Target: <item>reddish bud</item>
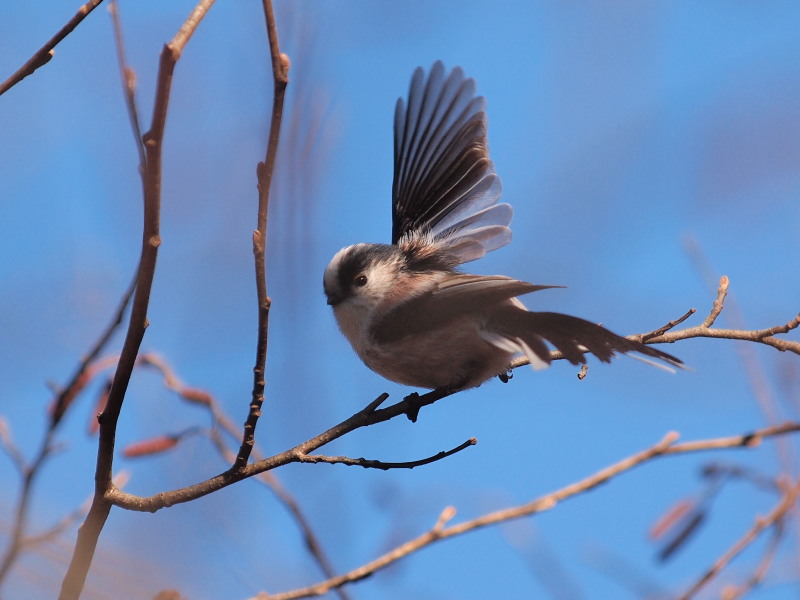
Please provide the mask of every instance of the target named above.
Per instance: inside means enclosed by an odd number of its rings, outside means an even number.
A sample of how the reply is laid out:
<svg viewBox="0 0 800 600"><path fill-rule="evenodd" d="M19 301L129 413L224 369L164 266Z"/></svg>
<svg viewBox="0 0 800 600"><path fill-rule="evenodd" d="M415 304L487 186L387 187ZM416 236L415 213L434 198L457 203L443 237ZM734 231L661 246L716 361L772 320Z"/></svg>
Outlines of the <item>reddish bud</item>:
<svg viewBox="0 0 800 600"><path fill-rule="evenodd" d="M211 395L203 389L184 387L179 392L183 399L189 402L206 406L212 405L213 399Z"/></svg>
<svg viewBox="0 0 800 600"><path fill-rule="evenodd" d="M99 424L98 417L105 410L113 380L112 378L108 378L105 386L100 391L96 400L94 410L90 416L88 427L88 433L91 435L95 435L99 429Z"/></svg>
<svg viewBox="0 0 800 600"><path fill-rule="evenodd" d="M50 404L50 415L52 423L56 424L60 421L76 397L85 387L89 382L91 378L91 374L85 369L75 381L73 385L64 390L59 394L54 403Z"/></svg>
<svg viewBox="0 0 800 600"><path fill-rule="evenodd" d="M143 456L161 453L171 449L175 447L179 441L180 437L172 436L163 435L130 444L123 449L122 455L127 458L135 458Z"/></svg>
<svg viewBox="0 0 800 600"><path fill-rule="evenodd" d="M705 510L698 510L687 514L687 518L684 519L673 538L660 552L658 558L663 561L669 559L675 551L677 551L690 537L698 528L700 524L704 521L707 514Z"/></svg>
<svg viewBox="0 0 800 600"><path fill-rule="evenodd" d="M676 524L682 521L689 512L695 508L695 504L693 500L687 499L683 499L673 505L665 514L661 516L651 528L649 532L649 537L654 540L662 537L675 527Z"/></svg>

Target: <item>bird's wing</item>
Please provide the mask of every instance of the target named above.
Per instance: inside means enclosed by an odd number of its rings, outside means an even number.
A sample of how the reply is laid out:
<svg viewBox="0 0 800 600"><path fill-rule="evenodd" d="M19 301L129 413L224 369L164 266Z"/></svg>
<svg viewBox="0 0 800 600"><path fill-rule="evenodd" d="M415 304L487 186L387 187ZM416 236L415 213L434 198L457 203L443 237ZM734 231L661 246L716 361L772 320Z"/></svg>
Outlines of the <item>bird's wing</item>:
<svg viewBox="0 0 800 600"><path fill-rule="evenodd" d="M556 286L536 285L502 276L482 276L459 274L448 278L440 283L433 289L408 299L377 318L370 328L371 336L379 343L390 343L408 335L426 332L443 327L450 323L467 315L476 313L485 314L502 301L524 294Z"/></svg>
<svg viewBox="0 0 800 600"><path fill-rule="evenodd" d="M421 67L412 75L407 104L400 97L396 106L394 125L394 169L392 222L392 243L402 245L415 237L425 236L431 243L446 244L458 263L474 260L510 241L511 232L508 226L513 214L511 205L497 203L501 195L501 182L489 157L484 97L475 96L475 82L458 67L446 74L442 61L436 61L427 77Z"/></svg>

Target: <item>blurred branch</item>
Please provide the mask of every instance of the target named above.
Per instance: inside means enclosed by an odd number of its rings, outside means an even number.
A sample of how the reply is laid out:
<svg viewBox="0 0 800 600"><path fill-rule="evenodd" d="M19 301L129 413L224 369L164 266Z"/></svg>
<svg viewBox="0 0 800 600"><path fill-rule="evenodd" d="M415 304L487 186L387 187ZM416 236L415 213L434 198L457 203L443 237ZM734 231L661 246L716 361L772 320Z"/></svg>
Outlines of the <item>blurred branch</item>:
<svg viewBox="0 0 800 600"><path fill-rule="evenodd" d="M680 596L679 600L689 600L711 580L721 572L730 562L734 558L753 542L763 530L776 525L795 504L800 488L800 482L786 483L784 494L780 501L766 517L758 517L753 527L711 566L690 589Z"/></svg>
<svg viewBox="0 0 800 600"><path fill-rule="evenodd" d="M744 374L749 382L752 392L767 423L773 425L782 422L785 418L778 401L771 390L765 368L752 344L735 344L744 370ZM684 240L684 247L701 277L709 288L713 289L716 279L716 272L698 239L689 234ZM783 473L798 473L798 462L795 448L788 439L781 439L777 445L778 457ZM735 328L744 330L746 321L735 297L731 296L727 299L726 312L726 320ZM719 312L727 294L727 276L720 279L717 301L714 306L720 305ZM800 520L796 519L792 521L795 551L800 550ZM788 344L785 340L771 338L770 345L781 344ZM786 324L787 328L796 323L800 316ZM796 349L787 348L797 353ZM784 350L780 345L777 349Z"/></svg>
<svg viewBox="0 0 800 600"><path fill-rule="evenodd" d="M55 53L54 48L59 43L77 27L85 17L97 7L104 0L91 0L80 7L74 16L24 64L13 74L10 77L0 84L0 96L2 94L51 60Z"/></svg>
<svg viewBox="0 0 800 600"><path fill-rule="evenodd" d="M136 80L135 72L130 68L126 61L122 30L116 0L110 0L108 10L111 15L119 70L122 77L123 89L127 109L139 157L140 169L140 176L144 177L144 172L146 161L146 155L135 96Z"/></svg>
<svg viewBox="0 0 800 600"><path fill-rule="evenodd" d="M785 530L784 524L786 519L785 516L777 520L771 528L772 534L765 550L758 564L748 579L741 586L726 586L721 593L721 600L736 600L744 596L760 584L764 579L771 566L774 561L778 548L784 536Z"/></svg>
<svg viewBox="0 0 800 600"><path fill-rule="evenodd" d="M258 326L256 356L252 397L239 451L231 470L239 471L246 465L253 447L256 426L264 399L266 355L267 351L269 315L271 300L267 294L266 281L265 251L269 197L280 133L286 87L288 82L289 61L288 56L280 52L271 0L262 0L272 64L274 87L274 95L270 128L265 160L257 165L258 190L259 196L257 222L257 228L253 233L253 248L258 308Z"/></svg>
<svg viewBox="0 0 800 600"><path fill-rule="evenodd" d="M447 527L446 523L455 515L455 508L446 508L433 528L419 536L399 546L371 562L340 576L300 589L277 594L259 594L256 600L291 600L322 595L337 587L363 579L397 561L438 541L470 532L477 529L533 515L553 508L561 501L587 492L626 471L664 455L737 447L752 447L749 441L800 431L800 423L792 423L779 428L772 427L749 434L677 444L678 434L671 432L655 445L607 467L588 477L525 504L496 511ZM751 532L752 538L787 512L793 504L798 490L796 486L787 491L778 508L766 518L759 520ZM737 553L742 550L738 545L734 549ZM724 567L720 560L719 569Z"/></svg>
<svg viewBox="0 0 800 600"><path fill-rule="evenodd" d="M167 361L152 353L140 355L137 363L157 369L163 378L163 384L178 395L183 401L202 407L210 413L213 428L208 432L209 439L225 461L232 464L235 459L235 455L222 438L221 432L225 433L233 440L239 440L239 430L221 408L213 395L202 389L185 386ZM308 519L294 496L286 490L275 474L266 471L258 474L257 481L265 485L284 506L294 520L300 531L307 549L327 577L333 576L334 570L319 541ZM252 449L253 456L259 459L264 458L255 443ZM347 595L341 589L338 594L343 600L347 600Z"/></svg>
<svg viewBox="0 0 800 600"><path fill-rule="evenodd" d="M699 441L676 444L666 450L664 454L672 454L687 453L706 450L733 448L750 448L759 446L763 439L793 433L800 431L800 423L788 422L783 424L770 426L745 434Z"/></svg>
<svg viewBox="0 0 800 600"><path fill-rule="evenodd" d="M90 381L94 374L90 366L108 343L121 322L135 290L136 278L134 278L123 295L111 320L89 351L82 359L67 384L56 396L51 405L49 421L34 459L28 464L11 439L10 432L4 428L0 436L3 447L15 463L23 479L16 505L9 542L0 562L0 583L2 583L23 549L29 507L36 477L53 452L53 439L57 429L67 411L72 405L74 400Z"/></svg>
<svg viewBox="0 0 800 600"><path fill-rule="evenodd" d="M161 166L162 149L173 71L186 44L215 0L201 0L181 27L171 42L164 46L161 56L151 128L142 138L145 146L143 239L135 292L128 329L105 409L99 419L100 424L94 498L88 515L79 530L78 538L68 570L62 583L60 600L77 600L81 594L100 534L112 505L108 497L108 491L115 487L112 480L113 457L117 423L142 339L147 325L147 311L155 271L157 254L160 243Z"/></svg>
<svg viewBox="0 0 800 600"><path fill-rule="evenodd" d="M18 471L23 475L27 467L27 463L23 454L14 441L12 436L10 427L7 421L4 417L0 416L0 447L9 458Z"/></svg>
<svg viewBox="0 0 800 600"><path fill-rule="evenodd" d="M79 506L71 512L64 516L49 528L37 534L29 536L23 540L23 547L28 548L51 541L58 537L86 516L89 510L92 500L91 495ZM115 476L115 486L124 487L129 479L129 474L124 471Z"/></svg>
<svg viewBox="0 0 800 600"><path fill-rule="evenodd" d="M295 497L284 488L280 480L272 472L262 472L257 475L256 480L268 488L284 506L294 520L302 535L305 546L316 562L326 577L333 577L334 569L330 560L326 554L309 520L306 516ZM236 457L227 447L216 430L212 430L210 437L215 446L225 459L231 461ZM336 590L341 600L348 600L348 596L344 590ZM257 447L254 447L254 455L258 453Z"/></svg>

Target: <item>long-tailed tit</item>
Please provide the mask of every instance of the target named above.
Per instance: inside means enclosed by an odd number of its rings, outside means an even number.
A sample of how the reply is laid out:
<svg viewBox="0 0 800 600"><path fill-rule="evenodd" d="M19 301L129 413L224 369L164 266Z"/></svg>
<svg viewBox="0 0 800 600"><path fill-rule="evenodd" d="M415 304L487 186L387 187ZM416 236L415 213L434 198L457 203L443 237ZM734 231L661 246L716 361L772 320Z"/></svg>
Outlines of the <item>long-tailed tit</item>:
<svg viewBox="0 0 800 600"><path fill-rule="evenodd" d="M391 245L361 243L343 248L333 258L324 272L324 290L341 330L365 365L390 380L415 387L459 389L474 387L496 375L505 373L514 355L526 355L534 369L547 367L552 357L547 341L574 365L586 363L585 351L607 363L617 353L636 352L676 367L682 362L673 356L615 334L587 320L557 313L528 311L516 296L556 286L535 285L503 276L481 276L461 273L458 267L510 242L511 205L499 202L502 187L488 154L485 99L475 95L475 84L459 67L446 74L442 62L436 62L427 76L417 67L411 81L407 105L399 98L394 117L394 168Z"/></svg>

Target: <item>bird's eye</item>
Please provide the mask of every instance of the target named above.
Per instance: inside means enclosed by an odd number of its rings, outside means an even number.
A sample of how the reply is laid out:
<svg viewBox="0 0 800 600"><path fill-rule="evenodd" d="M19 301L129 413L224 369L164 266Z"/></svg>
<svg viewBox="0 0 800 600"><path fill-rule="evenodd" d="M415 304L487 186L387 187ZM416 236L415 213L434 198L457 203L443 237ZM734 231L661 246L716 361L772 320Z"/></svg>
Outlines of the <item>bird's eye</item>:
<svg viewBox="0 0 800 600"><path fill-rule="evenodd" d="M358 275L353 281L353 284L358 287L362 287L366 285L368 280L366 276L367 275L360 274L362 275Z"/></svg>

